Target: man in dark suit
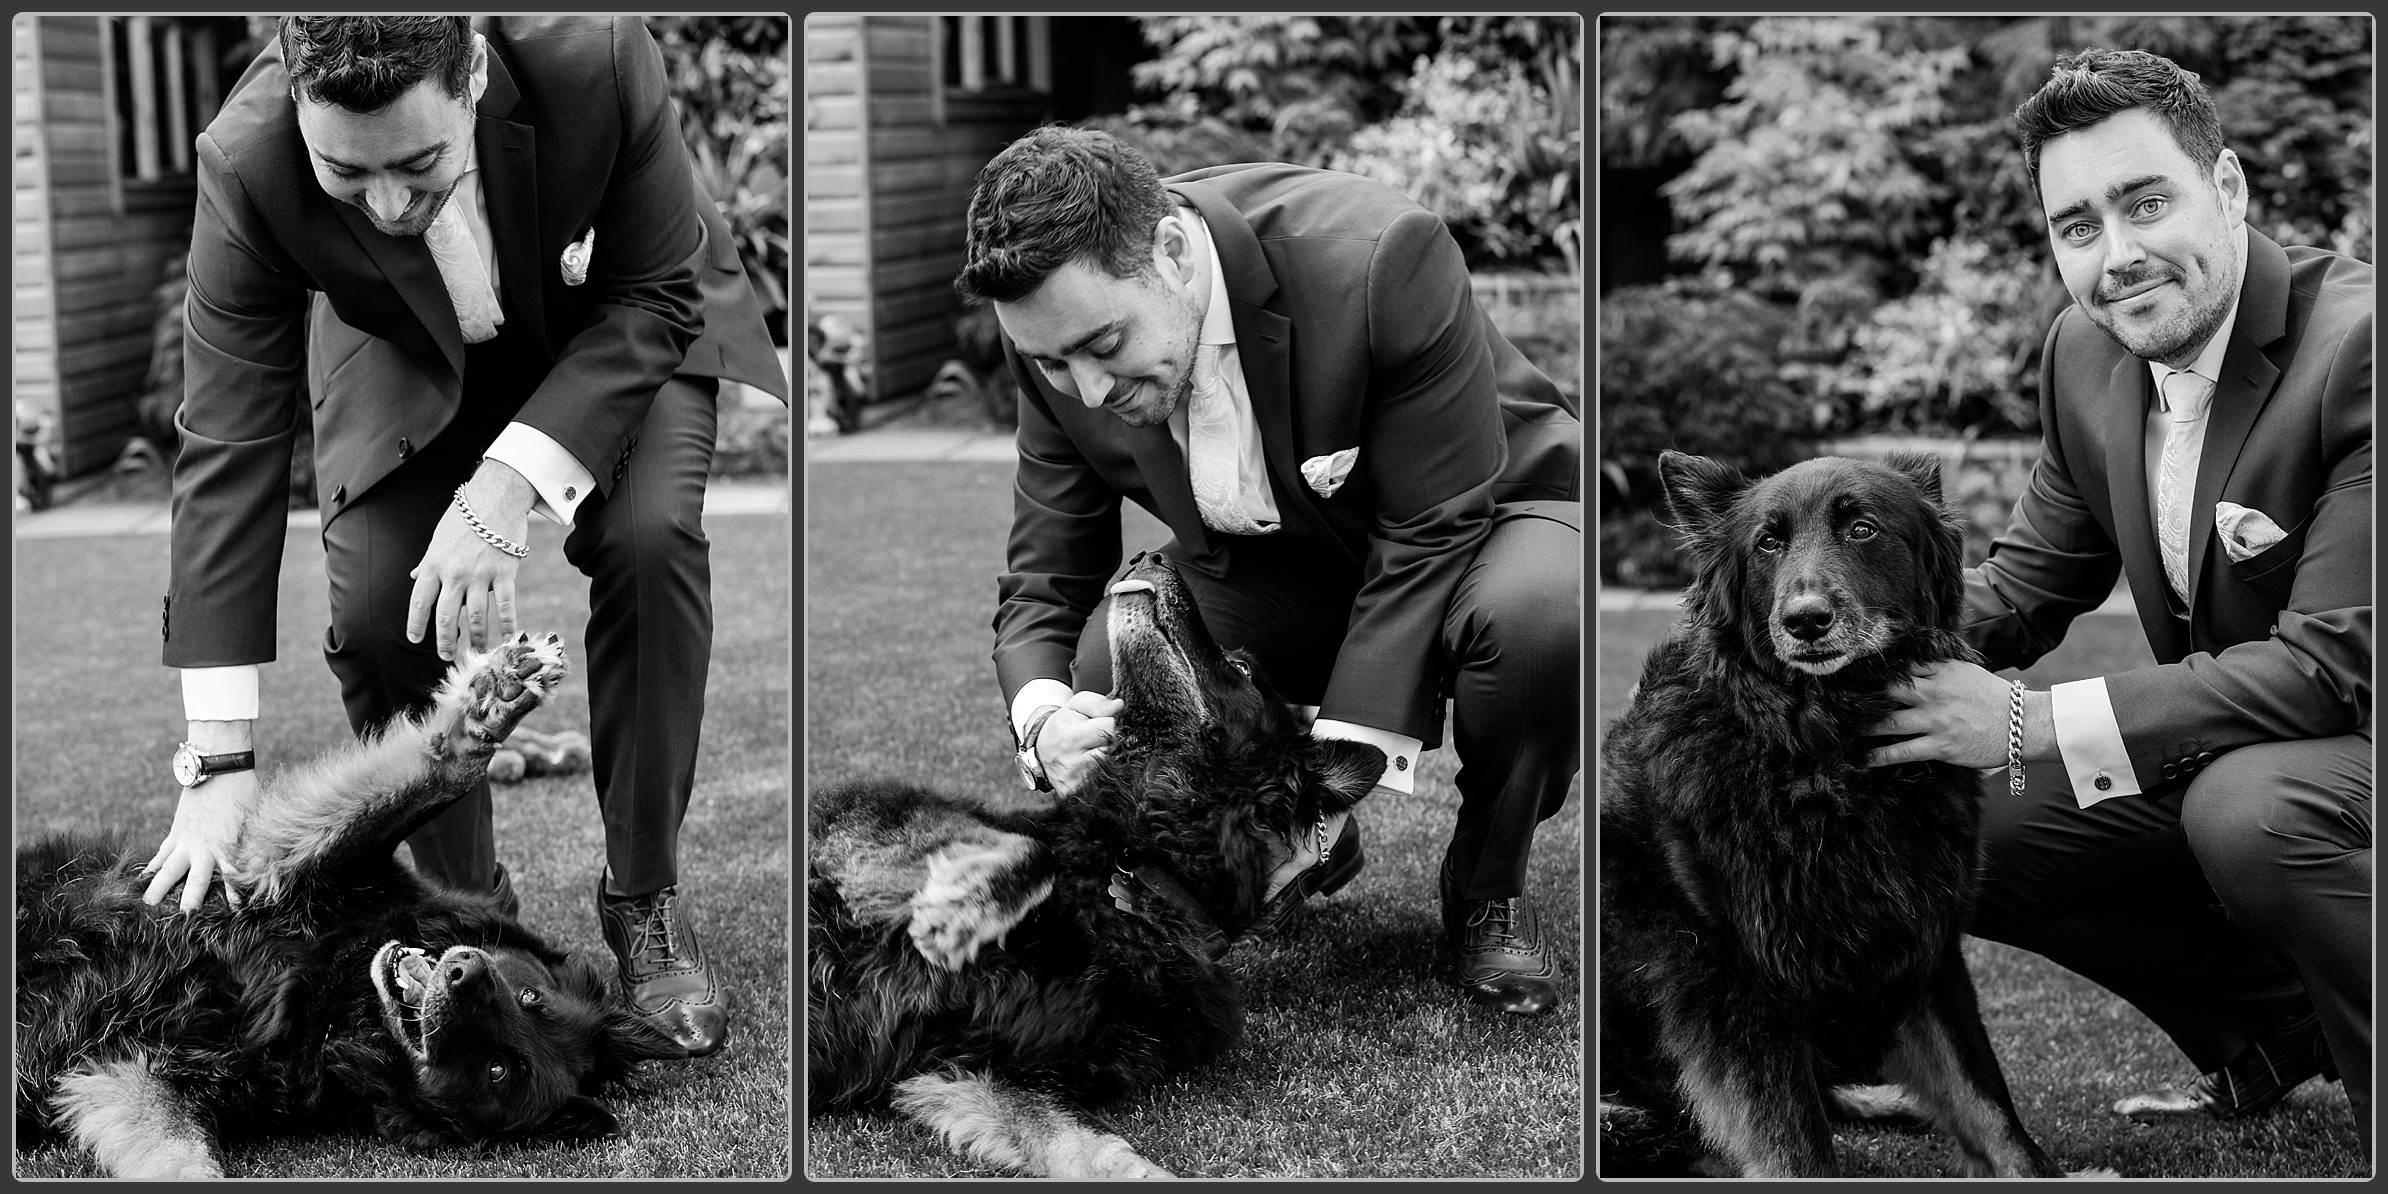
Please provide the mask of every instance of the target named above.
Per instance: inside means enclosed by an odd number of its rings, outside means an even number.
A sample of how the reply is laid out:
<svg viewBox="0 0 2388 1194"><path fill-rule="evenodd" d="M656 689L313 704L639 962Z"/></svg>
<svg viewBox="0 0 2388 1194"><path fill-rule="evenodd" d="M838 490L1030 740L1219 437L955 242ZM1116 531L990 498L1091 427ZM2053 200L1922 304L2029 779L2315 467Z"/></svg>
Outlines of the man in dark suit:
<svg viewBox="0 0 2388 1194"><path fill-rule="evenodd" d="M183 792L147 898L154 903L181 881L185 909L198 905L214 877L237 899L222 859L255 792L252 746L258 664L273 658L285 494L299 421L310 416L330 594L324 649L358 732L423 703L462 643L486 644L516 629L515 581L534 513L564 529L563 556L591 580L587 650L595 778L608 847L596 903L628 999L696 1056L722 1045L728 999L678 901L677 835L693 783L710 640L709 568L700 510L716 432L718 380L733 377L786 397L786 384L725 225L690 173L657 47L638 18L288 17L197 141L199 192L186 306L186 393L178 421L164 663L182 670L189 735L176 766ZM487 784L409 836L417 869L450 887L514 898L496 854Z"/></svg>
<svg viewBox="0 0 2388 1194"><path fill-rule="evenodd" d="M2125 1098L2115 1109L2138 1118L2245 1115L2268 1108L2304 1079L2334 1068L2368 1142L2370 1082L2372 363L2373 267L2324 250L2281 246L2246 225L2247 183L2198 77L2150 53L2092 50L2065 61L2017 115L2061 274L2075 301L2048 333L2042 375L2043 453L2008 530L1969 578L1969 634L1992 668L2026 666L2058 645L2071 619L2098 606L2124 574L2156 665L2030 692L1970 665L1943 666L1917 678L1913 705L1884 722L1884 732L1920 735L1874 752L1876 765L1929 757L1983 768L2008 763L2013 733L2028 774L2021 795L2009 795L2004 771L1984 810L1989 865L1975 932L2036 951L2098 981L2152 1017L2204 1073L2187 1088Z"/></svg>
<svg viewBox="0 0 2388 1194"><path fill-rule="evenodd" d="M1024 776L1032 787L1072 790L1110 733L1109 662L1098 605L1120 562L1120 499L1132 499L1169 525L1168 546L1216 638L1252 650L1290 701L1317 706L1314 733L1370 742L1389 756L1383 789L1410 793L1419 751L1440 743L1445 697L1452 699L1462 805L1439 880L1457 981L1478 997L1525 1015L1553 1006L1555 971L1523 888L1535 826L1560 808L1579 761L1580 423L1572 402L1520 356L1474 302L1458 249L1439 218L1392 189L1354 176L1281 165L1218 166L1161 181L1144 158L1105 133L1045 127L1012 144L981 171L968 211L968 259L956 285L966 299L993 303L1021 389L1015 517L999 593L994 656ZM1331 826L1325 874L1346 879L1359 860L1357 826Z"/></svg>

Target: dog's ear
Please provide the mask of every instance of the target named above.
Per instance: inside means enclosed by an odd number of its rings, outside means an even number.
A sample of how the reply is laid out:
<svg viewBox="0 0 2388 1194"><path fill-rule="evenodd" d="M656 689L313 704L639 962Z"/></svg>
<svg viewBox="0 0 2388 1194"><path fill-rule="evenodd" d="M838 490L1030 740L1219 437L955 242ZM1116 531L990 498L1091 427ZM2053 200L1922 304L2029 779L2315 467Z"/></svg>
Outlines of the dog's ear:
<svg viewBox="0 0 2388 1194"><path fill-rule="evenodd" d="M1701 535L1721 517L1732 502L1751 483L1743 473L1731 465L1669 449L1660 452L1659 473L1669 507L1682 534L1695 538Z"/></svg>
<svg viewBox="0 0 2388 1194"><path fill-rule="evenodd" d="M568 1141L599 1139L619 1134L619 1121L607 1105L593 1098L577 1094L569 1097L540 1128L537 1134L542 1137Z"/></svg>
<svg viewBox="0 0 2388 1194"><path fill-rule="evenodd" d="M1348 810L1372 790L1385 770L1387 759L1382 750L1372 745L1347 740L1314 738L1304 750L1303 765L1306 782L1323 811L1334 812Z"/></svg>
<svg viewBox="0 0 2388 1194"><path fill-rule="evenodd" d="M1941 462L1939 457L1933 453L1909 451L1894 451L1886 454L1885 463L1894 470L1906 476L1919 487L1930 501L1937 505L1943 501Z"/></svg>

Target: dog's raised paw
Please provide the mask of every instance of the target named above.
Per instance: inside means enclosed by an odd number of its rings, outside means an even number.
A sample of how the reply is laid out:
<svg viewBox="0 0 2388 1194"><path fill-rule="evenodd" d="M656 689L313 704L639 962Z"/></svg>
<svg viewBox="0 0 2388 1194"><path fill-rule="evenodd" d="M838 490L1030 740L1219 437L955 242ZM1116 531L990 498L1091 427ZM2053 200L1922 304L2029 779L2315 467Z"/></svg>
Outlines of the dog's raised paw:
<svg viewBox="0 0 2388 1194"><path fill-rule="evenodd" d="M535 636L524 632L504 641L481 656L459 662L458 686L465 695L463 714L467 728L484 741L500 742L529 711L543 701L569 670L559 637L551 633Z"/></svg>

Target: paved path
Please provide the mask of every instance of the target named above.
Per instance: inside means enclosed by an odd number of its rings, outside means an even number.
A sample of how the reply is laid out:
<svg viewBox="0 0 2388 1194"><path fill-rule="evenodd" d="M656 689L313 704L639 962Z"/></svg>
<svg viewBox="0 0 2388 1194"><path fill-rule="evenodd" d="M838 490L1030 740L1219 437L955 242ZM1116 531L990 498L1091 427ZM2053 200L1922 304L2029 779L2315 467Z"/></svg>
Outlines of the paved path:
<svg viewBox="0 0 2388 1194"><path fill-rule="evenodd" d="M18 512L14 519L17 539L42 539L118 535L165 534L169 527L168 510L162 502L132 503L75 503L37 512ZM782 482L726 479L709 484L704 506L707 516L780 513L792 511L790 488ZM319 511L312 509L290 511L291 528L320 526Z"/></svg>
<svg viewBox="0 0 2388 1194"><path fill-rule="evenodd" d="M940 429L893 429L867 430L841 436L807 440L805 454L807 464L861 462L930 461L1003 462L1013 460L1013 442L1009 433L962 428Z"/></svg>

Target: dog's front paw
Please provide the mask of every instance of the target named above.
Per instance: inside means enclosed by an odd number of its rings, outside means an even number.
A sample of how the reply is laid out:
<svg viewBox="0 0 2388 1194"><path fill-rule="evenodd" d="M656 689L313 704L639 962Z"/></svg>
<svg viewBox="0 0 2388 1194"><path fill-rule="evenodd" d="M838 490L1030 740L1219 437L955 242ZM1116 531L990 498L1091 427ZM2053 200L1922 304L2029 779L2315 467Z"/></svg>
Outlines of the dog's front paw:
<svg viewBox="0 0 2388 1194"><path fill-rule="evenodd" d="M551 633L536 636L525 633L517 635L482 655L459 663L455 681L464 698L461 712L465 730L473 736L490 743L502 741L520 720L548 696L569 670L559 637Z"/></svg>
<svg viewBox="0 0 2388 1194"><path fill-rule="evenodd" d="M1009 926L984 902L972 894L933 885L912 897L909 934L915 948L927 961L944 970L957 971L975 959L987 945L998 942Z"/></svg>
<svg viewBox="0 0 2388 1194"><path fill-rule="evenodd" d="M916 950L931 963L951 972L976 959L987 945L998 943L1052 891L1052 879L1036 864L1041 849L1032 839L1003 833L990 840L950 845L927 859L927 878L909 899L910 936Z"/></svg>

